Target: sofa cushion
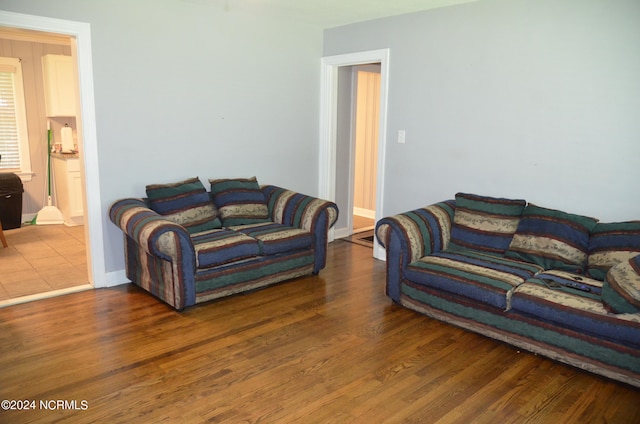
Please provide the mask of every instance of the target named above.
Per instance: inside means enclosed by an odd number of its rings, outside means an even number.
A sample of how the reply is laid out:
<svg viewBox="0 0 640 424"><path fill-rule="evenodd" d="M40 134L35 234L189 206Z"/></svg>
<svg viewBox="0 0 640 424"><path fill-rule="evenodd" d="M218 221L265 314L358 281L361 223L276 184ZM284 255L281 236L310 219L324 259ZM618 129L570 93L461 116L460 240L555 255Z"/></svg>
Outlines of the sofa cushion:
<svg viewBox="0 0 640 424"><path fill-rule="evenodd" d="M589 217L573 214L529 204L525 209L521 218L515 235L505 255L511 258L535 263L546 269L559 269L582 274L586 262L590 231L595 227L597 220Z"/></svg>
<svg viewBox="0 0 640 424"><path fill-rule="evenodd" d="M450 248L466 248L493 253L504 254L508 247L517 228L520 217L526 205L526 200L519 200L481 196L463 193L457 193L455 197L456 203L450 243Z"/></svg>
<svg viewBox="0 0 640 424"><path fill-rule="evenodd" d="M219 211L224 226L229 226L249 224L270 221L269 213L264 194L260 188L256 178L221 179L209 180L211 187L211 191L215 204Z"/></svg>
<svg viewBox="0 0 640 424"><path fill-rule="evenodd" d="M616 313L640 313L640 254L611 268L607 274L603 283L602 300L607 308Z"/></svg>
<svg viewBox="0 0 640 424"><path fill-rule="evenodd" d="M260 245L260 255L273 255L281 253L304 249L311 249L313 245L313 240L310 232L276 223L269 222L229 227L230 230L236 231L247 235L257 240Z"/></svg>
<svg viewBox="0 0 640 424"><path fill-rule="evenodd" d="M415 283L458 294L501 309L506 309L508 304L508 298L512 289L543 269L537 265L472 250L456 249L442 251L426 256L410 264L406 270L406 278Z"/></svg>
<svg viewBox="0 0 640 424"><path fill-rule="evenodd" d="M241 260L259 256L260 252L260 247L257 240L244 234L226 229L215 230L193 234L191 238L194 245L196 260L196 265L198 269L214 267Z"/></svg>
<svg viewBox="0 0 640 424"><path fill-rule="evenodd" d="M221 222L217 216L217 211L209 194L200 180L196 177L173 183L146 185L146 192L150 208L159 214L164 216L171 221L185 227L189 233L201 232L221 227Z"/></svg>
<svg viewBox="0 0 640 424"><path fill-rule="evenodd" d="M609 269L619 263L623 262L640 253L640 221L627 221L629 222L607 223L598 223L591 233L589 243L587 265L587 274L593 278L604 280L605 276Z"/></svg>
<svg viewBox="0 0 640 424"><path fill-rule="evenodd" d="M640 347L640 315L631 315L623 316L609 313L603 305L600 295L594 292L580 290L560 284L555 286L544 280L539 275L514 289L511 299L511 309L509 313L515 312L535 318L540 321L565 328L575 330L586 335L594 335L599 338L617 342L634 347ZM597 285L601 282L585 278L585 282ZM537 331L544 331L544 326L540 325ZM535 338L536 331L532 331L530 336Z"/></svg>
<svg viewBox="0 0 640 424"><path fill-rule="evenodd" d="M551 289L555 289L561 286L570 288L581 291L593 293L597 295L600 295L602 291L603 282L599 280L593 279L583 275L559 270L549 270L536 274L535 278L543 282L548 287Z"/></svg>

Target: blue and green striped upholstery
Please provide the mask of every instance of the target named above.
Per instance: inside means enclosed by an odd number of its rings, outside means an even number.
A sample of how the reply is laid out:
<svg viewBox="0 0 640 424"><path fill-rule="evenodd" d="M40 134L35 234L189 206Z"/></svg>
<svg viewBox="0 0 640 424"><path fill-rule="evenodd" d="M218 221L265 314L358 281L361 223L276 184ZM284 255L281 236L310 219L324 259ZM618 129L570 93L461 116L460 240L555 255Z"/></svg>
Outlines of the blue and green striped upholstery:
<svg viewBox="0 0 640 424"><path fill-rule="evenodd" d="M582 273L586 264L587 253L590 233L597 223L595 219L529 204L525 209L521 218L515 235L505 255L511 258L535 263L546 269L559 269L571 272Z"/></svg>
<svg viewBox="0 0 640 424"><path fill-rule="evenodd" d="M602 299L607 308L616 313L627 313L636 314L640 313L640 254L626 261L619 263L610 269L606 276L603 284Z"/></svg>
<svg viewBox="0 0 640 424"><path fill-rule="evenodd" d="M125 269L127 278L142 288L179 310L195 303L194 273L196 266L194 247L189 232L182 226L172 222L148 208L144 200L131 198L115 202L109 209L110 220L125 233Z"/></svg>
<svg viewBox="0 0 640 424"><path fill-rule="evenodd" d="M640 255L612 267L604 283L583 274L590 234L596 220L534 206L524 211L509 249L503 257L495 253L461 248L450 242L448 234L458 202L449 201L386 218L377 223L376 235L386 249L387 295L400 304L417 312L573 366L640 387ZM520 231L521 240L516 240ZM441 213L448 209L451 213Z"/></svg>
<svg viewBox="0 0 640 424"><path fill-rule="evenodd" d="M406 278L415 283L455 293L504 310L508 308L508 301L511 291L516 287L543 269L534 264L519 261L473 250L456 249L432 253L410 264L406 271Z"/></svg>
<svg viewBox="0 0 640 424"><path fill-rule="evenodd" d="M269 223L265 223L262 234L258 223L245 226L246 233L227 228L204 231L191 234L182 226L172 222L150 209L145 199L123 199L116 202L109 209L110 220L125 233L126 276L134 283L179 310L197 303L224 296L265 286L289 279L318 272L326 265L328 232L338 217L338 207L333 203L274 186L260 188L268 213Z"/></svg>
<svg viewBox="0 0 640 424"><path fill-rule="evenodd" d="M173 183L146 185L146 191L151 209L170 220L185 227L190 234L222 227L217 215L217 211L208 193L199 178L196 177Z"/></svg>
<svg viewBox="0 0 640 424"><path fill-rule="evenodd" d="M519 223L520 217L526 205L526 201L518 199L495 198L464 193L457 193L455 197L456 206L451 234L450 248L464 248L502 255L507 250Z"/></svg>
<svg viewBox="0 0 640 424"><path fill-rule="evenodd" d="M326 258L329 230L335 223L338 217L338 206L334 203L273 185L265 185L261 187L265 197L271 221L289 227L300 229L311 233L315 254L315 259L312 273L317 273L326 266Z"/></svg>
<svg viewBox="0 0 640 424"><path fill-rule="evenodd" d="M606 274L610 268L629 259L634 256L640 254L640 221L627 221L629 222L607 223L598 223L592 231L590 236L588 252L587 267L587 274L593 278L604 280Z"/></svg>
<svg viewBox="0 0 640 424"><path fill-rule="evenodd" d="M583 275L560 270L546 270L546 271L536 274L535 278L541 281L552 289L563 287L573 288L572 289L600 295L602 291L603 282Z"/></svg>
<svg viewBox="0 0 640 424"><path fill-rule="evenodd" d="M376 227L376 236L384 247L391 228L397 230L402 236L401 246L408 254L408 261L413 262L428 254L445 249L449 246L452 222L455 214L455 201L449 200L382 219L378 223Z"/></svg>
<svg viewBox="0 0 640 424"><path fill-rule="evenodd" d="M588 291L580 290L562 285L558 286L550 286L543 278L531 278L524 284L515 289L511 299L511 310L536 317L541 320L605 339L612 339L628 346L640 349L640 316L635 319L623 320L609 314L603 304L599 293ZM598 280L591 280L594 284L598 284Z"/></svg>
<svg viewBox="0 0 640 424"><path fill-rule="evenodd" d="M395 301L400 301L401 283L405 270L409 263L416 261L426 255L446 249L449 244L451 228L455 210L455 200L448 200L400 214L381 219L377 224L375 232L378 240L386 250L386 263L387 269L386 294Z"/></svg>
<svg viewBox="0 0 640 424"><path fill-rule="evenodd" d="M636 314L618 315L614 317L604 311L586 313L585 317L574 317L579 319L578 325L588 326L589 321L602 318L600 333L606 328L612 330L606 338L591 332L553 323L541 316L531 313L523 311L524 306L520 302L525 300L526 287L528 283L519 286L516 291L524 290L512 302L516 301L519 309L511 309L507 312L458 294L417 284L409 280L405 280L402 286L401 305L431 317L504 342L564 363L620 381L640 387L640 357L637 339L640 326L640 316ZM553 311L555 321L561 320L562 303L571 302L577 298L572 296L546 304L543 296L528 296L532 301L531 308L543 308L547 311ZM598 308L587 297L583 303ZM623 329L623 335L618 334L616 323ZM580 314L579 309L575 313Z"/></svg>
<svg viewBox="0 0 640 424"><path fill-rule="evenodd" d="M313 272L314 264L314 250L301 250L284 254L257 257L249 261L233 262L227 265L200 270L195 276L196 304L218 298L267 286L279 282L307 275Z"/></svg>
<svg viewBox="0 0 640 424"><path fill-rule="evenodd" d="M241 233L227 229L218 229L211 231L198 233L191 236L196 256L196 267L202 269L217 266L236 261L251 258L260 255L260 247L258 241L253 238Z"/></svg>
<svg viewBox="0 0 640 424"><path fill-rule="evenodd" d="M312 236L310 232L297 228L290 227L282 224L272 222L229 227L233 231L244 235L259 243L259 255L273 255L290 251L312 248Z"/></svg>
<svg viewBox="0 0 640 424"><path fill-rule="evenodd" d="M211 187L211 192L215 204L220 214L223 224L225 227L263 222L268 222L270 219L264 195L255 177L249 178L221 179L209 180Z"/></svg>

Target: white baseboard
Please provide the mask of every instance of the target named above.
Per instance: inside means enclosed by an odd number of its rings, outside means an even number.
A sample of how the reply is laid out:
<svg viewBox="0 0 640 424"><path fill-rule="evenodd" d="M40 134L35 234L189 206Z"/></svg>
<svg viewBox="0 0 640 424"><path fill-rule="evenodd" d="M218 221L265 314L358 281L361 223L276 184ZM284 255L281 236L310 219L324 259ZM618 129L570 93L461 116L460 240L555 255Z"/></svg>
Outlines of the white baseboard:
<svg viewBox="0 0 640 424"><path fill-rule="evenodd" d="M126 273L124 269L116 271L110 272L105 273L105 287L112 287L132 282L126 277Z"/></svg>
<svg viewBox="0 0 640 424"><path fill-rule="evenodd" d="M375 210L371 210L360 208L354 207L353 210L353 214L359 216L372 219L375 219Z"/></svg>
<svg viewBox="0 0 640 424"><path fill-rule="evenodd" d="M335 229L334 230L334 238L337 239L347 237L351 235L351 232L350 232L348 227L343 227L345 228Z"/></svg>

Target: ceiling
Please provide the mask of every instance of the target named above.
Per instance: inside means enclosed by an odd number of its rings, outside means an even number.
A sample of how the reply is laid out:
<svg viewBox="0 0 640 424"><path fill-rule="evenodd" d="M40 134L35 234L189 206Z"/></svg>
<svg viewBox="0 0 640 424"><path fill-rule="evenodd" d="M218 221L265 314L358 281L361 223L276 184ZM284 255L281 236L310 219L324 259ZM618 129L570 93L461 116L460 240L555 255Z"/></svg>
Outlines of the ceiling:
<svg viewBox="0 0 640 424"><path fill-rule="evenodd" d="M274 16L298 20L302 22L328 28L364 21L454 5L471 2L479 0L181 0L187 2L213 5L222 8L229 13L242 11L254 14Z"/></svg>

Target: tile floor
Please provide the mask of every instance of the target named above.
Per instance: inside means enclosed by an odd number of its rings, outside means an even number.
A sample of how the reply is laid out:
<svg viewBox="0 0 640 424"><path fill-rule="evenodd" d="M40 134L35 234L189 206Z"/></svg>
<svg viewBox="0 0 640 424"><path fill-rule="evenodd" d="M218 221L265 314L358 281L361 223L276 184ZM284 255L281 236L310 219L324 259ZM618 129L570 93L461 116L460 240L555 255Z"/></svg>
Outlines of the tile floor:
<svg viewBox="0 0 640 424"><path fill-rule="evenodd" d="M48 292L83 285L88 283L87 261L85 248L84 227L80 226L71 227L63 225L24 225L23 227L4 231L8 244L8 248L3 248L0 243L0 301Z"/></svg>

